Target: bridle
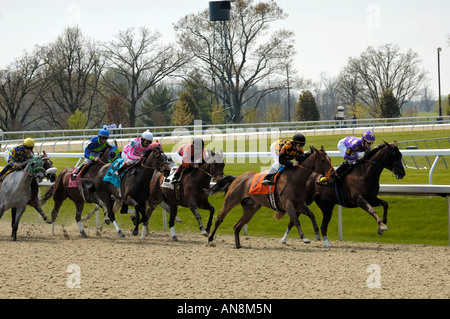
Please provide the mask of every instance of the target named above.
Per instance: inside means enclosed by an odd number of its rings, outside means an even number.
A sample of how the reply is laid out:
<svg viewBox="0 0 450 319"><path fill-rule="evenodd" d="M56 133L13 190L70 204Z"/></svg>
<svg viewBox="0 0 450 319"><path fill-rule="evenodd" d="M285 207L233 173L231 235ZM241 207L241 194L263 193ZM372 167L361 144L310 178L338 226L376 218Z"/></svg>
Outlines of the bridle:
<svg viewBox="0 0 450 319"><path fill-rule="evenodd" d="M318 156L317 160L318 160L321 167L321 171L319 172L315 170L307 168L302 165L299 164L297 167L310 171L315 173L322 174L328 179L330 179L332 170L333 170L333 165L331 164L331 160L327 153L325 152L323 152L323 153L318 150L314 153L319 153ZM326 158L330 165L330 167L328 170L324 169L324 168L319 158L324 156Z"/></svg>

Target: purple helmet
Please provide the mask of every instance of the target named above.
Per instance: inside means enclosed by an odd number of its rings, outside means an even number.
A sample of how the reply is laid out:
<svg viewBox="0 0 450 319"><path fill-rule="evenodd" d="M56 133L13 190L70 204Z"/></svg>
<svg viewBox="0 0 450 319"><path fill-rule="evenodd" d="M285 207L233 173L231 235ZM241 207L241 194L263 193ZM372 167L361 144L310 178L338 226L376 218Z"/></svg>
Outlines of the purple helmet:
<svg viewBox="0 0 450 319"><path fill-rule="evenodd" d="M372 143L375 142L375 136L374 132L370 131L366 131L364 132L363 132L361 137L362 139Z"/></svg>

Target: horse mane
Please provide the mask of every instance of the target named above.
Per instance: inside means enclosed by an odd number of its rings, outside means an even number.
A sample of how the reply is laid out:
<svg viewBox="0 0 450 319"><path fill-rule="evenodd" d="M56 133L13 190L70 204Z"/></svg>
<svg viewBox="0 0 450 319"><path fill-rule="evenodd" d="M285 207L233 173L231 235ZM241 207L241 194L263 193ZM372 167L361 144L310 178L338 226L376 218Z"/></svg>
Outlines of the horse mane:
<svg viewBox="0 0 450 319"><path fill-rule="evenodd" d="M364 159L369 159L371 158L382 149L387 146L386 145L385 143L382 144L380 144L376 146L368 153L364 155Z"/></svg>

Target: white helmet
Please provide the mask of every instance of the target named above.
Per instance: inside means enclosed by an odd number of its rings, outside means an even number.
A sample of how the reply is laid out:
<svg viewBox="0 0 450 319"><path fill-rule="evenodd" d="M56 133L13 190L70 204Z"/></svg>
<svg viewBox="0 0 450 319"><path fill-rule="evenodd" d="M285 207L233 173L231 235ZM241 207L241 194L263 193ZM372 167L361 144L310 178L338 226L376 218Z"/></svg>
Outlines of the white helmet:
<svg viewBox="0 0 450 319"><path fill-rule="evenodd" d="M153 134L148 130L146 130L146 131L142 133L141 138L147 140L151 142L153 141Z"/></svg>

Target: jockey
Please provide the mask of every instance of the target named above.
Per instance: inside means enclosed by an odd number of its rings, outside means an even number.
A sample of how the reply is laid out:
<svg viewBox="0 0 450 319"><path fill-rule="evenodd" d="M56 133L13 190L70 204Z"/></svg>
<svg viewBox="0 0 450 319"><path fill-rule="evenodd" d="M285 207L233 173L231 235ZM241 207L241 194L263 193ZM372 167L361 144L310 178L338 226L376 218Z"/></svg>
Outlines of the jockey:
<svg viewBox="0 0 450 319"><path fill-rule="evenodd" d="M35 143L32 138L26 138L24 141L15 147L10 149L5 153L5 157L7 164L0 173L0 178L10 169L19 167L22 163L28 160L34 156L33 150Z"/></svg>
<svg viewBox="0 0 450 319"><path fill-rule="evenodd" d="M200 164L202 164L207 156L204 149L204 141L200 138L194 138L193 143L182 145L178 148L175 155L177 160L180 165L177 170L173 177L172 184L175 184L178 180L181 174L184 169L189 167L198 168Z"/></svg>
<svg viewBox="0 0 450 319"><path fill-rule="evenodd" d="M101 129L98 134L98 136L94 137L90 140L85 148L84 154L85 162L77 168L77 169L72 175L72 179L75 180L77 176L86 165L94 162L98 162L100 156L106 148L111 149L111 145L108 144L109 132L108 130Z"/></svg>
<svg viewBox="0 0 450 319"><path fill-rule="evenodd" d="M145 151L152 149L153 135L149 130L144 131L140 137L136 138L130 142L123 148L121 157L124 161L123 165L114 173L119 176L120 176L125 169L140 160Z"/></svg>
<svg viewBox="0 0 450 319"><path fill-rule="evenodd" d="M298 133L294 135L292 140L283 140L281 139L273 143L270 147L271 154L274 161L268 173L262 182L261 181L262 185L273 185L274 183L273 179L278 170L283 166L297 166L311 154L304 154L305 137L302 133ZM295 159L295 162L292 162L292 159Z"/></svg>
<svg viewBox="0 0 450 319"><path fill-rule="evenodd" d="M339 141L337 145L338 149L342 155L345 161L335 170L337 175L337 180L341 179L358 161L361 158L358 153L362 152L367 153L371 151L371 146L375 141L375 136L374 132L370 131L366 131L362 133L361 138L350 136L344 138ZM318 183L321 184L326 184L329 180L325 177L321 177Z"/></svg>

